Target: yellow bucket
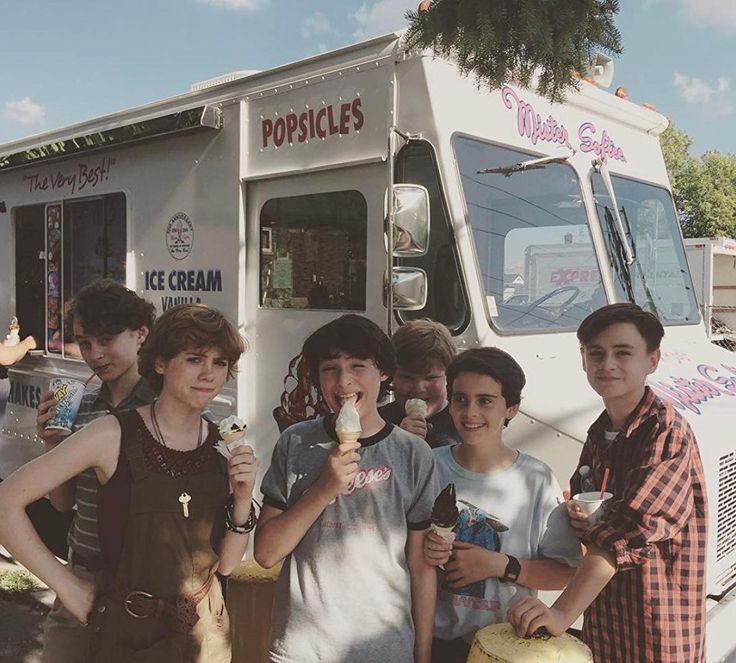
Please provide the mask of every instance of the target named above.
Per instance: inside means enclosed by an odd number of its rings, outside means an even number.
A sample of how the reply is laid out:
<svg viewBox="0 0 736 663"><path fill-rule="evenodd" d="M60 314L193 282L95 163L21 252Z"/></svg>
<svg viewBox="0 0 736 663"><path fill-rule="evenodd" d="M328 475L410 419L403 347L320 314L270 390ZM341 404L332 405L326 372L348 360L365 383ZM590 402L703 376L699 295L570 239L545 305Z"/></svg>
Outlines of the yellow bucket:
<svg viewBox="0 0 736 663"><path fill-rule="evenodd" d="M540 636L528 638L519 638L508 622L488 626L476 632L475 638L466 663L593 663L592 653L586 645L576 638L566 633L558 637L548 636Z"/></svg>

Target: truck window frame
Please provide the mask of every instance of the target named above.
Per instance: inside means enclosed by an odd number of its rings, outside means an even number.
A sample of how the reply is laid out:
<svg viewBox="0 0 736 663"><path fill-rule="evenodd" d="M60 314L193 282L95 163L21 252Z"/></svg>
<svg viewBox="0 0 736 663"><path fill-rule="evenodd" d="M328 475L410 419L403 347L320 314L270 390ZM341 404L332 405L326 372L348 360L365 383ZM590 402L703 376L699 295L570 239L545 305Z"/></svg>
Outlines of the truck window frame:
<svg viewBox="0 0 736 663"><path fill-rule="evenodd" d="M616 193L615 179L619 179L654 188L665 193L672 206L675 223L680 240L683 264L687 268L688 284L684 286L691 294L695 304L694 309L697 315L691 320L668 320L662 319L663 326L689 326L701 324L702 316L695 292L692 276L688 262L682 229L679 219L679 214L671 191L667 186L639 178L615 172L609 169L614 191ZM598 215L597 204L593 210L594 218L598 222L605 247L610 260L610 245L608 239L608 233L604 220ZM612 268L612 279L615 290L614 294L618 301L629 301L624 293L619 292L618 278ZM590 168L588 175L591 194L594 203L597 195L592 180L597 173L594 168ZM676 237L672 236L673 242ZM659 317L658 312L654 313Z"/></svg>
<svg viewBox="0 0 736 663"><path fill-rule="evenodd" d="M456 147L458 138L471 140L492 147L515 152L532 159L549 156L549 154L535 151L509 144L480 137L466 132L456 131L451 135L450 140L454 157L457 181L464 210L464 220L472 247L471 253L479 290L482 295L486 321L495 334L501 337L511 337L574 332L578 326L556 327L541 327L505 329L496 324L489 308L486 289L482 276L473 226L471 222L465 190L463 186L459 160ZM593 217L586 198L583 178L573 164L568 161L558 164L568 169L572 174L577 184L586 221L585 226L589 236L591 249L595 258L599 274L608 266L607 260L604 262L599 254L591 229ZM600 284L603 300L600 306L607 305L609 301L602 278Z"/></svg>
<svg viewBox="0 0 736 663"><path fill-rule="evenodd" d="M429 315L425 308L417 311L395 311L395 319L401 324L413 319L428 317L445 325L453 336L458 336L466 330L471 320L469 300L465 276L460 258L454 230L447 202L444 185L437 158L436 148L429 140L413 140L401 148L395 158L394 183L407 184L421 184L428 190L430 198L430 252L425 256L414 258L396 258L395 263L399 265L424 268L428 276L428 302L435 302L434 293L435 264L429 265L430 260L437 261L431 250L439 228L444 229L446 242L439 249L450 246L457 286L461 295L462 319L458 324L449 325L435 315ZM411 149L424 149L426 153L418 156L427 158L433 178L419 182L421 178L404 176L405 158Z"/></svg>

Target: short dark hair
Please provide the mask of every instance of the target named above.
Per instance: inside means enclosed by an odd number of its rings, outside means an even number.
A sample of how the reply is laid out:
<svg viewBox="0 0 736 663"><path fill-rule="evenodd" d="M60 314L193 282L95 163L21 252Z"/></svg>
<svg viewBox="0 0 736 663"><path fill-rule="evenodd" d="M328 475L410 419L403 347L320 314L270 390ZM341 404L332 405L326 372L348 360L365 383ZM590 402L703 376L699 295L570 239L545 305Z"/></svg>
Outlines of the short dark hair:
<svg viewBox="0 0 736 663"><path fill-rule="evenodd" d="M476 348L465 351L456 356L447 368L447 388L448 396L451 397L453 392L453 381L462 373L474 373L488 376L500 383L503 397L508 407L520 404L522 390L526 382L524 371L515 359L508 353L496 347L488 347L486 348Z"/></svg>
<svg viewBox="0 0 736 663"><path fill-rule="evenodd" d="M417 373L427 373L436 364L440 364L445 370L457 352L449 331L446 326L438 322L427 319L415 319L407 322L397 329L391 338L396 354L396 363L401 369Z"/></svg>
<svg viewBox="0 0 736 663"><path fill-rule="evenodd" d="M307 363L310 380L319 392L319 366L322 361L335 358L341 353L361 359L370 359L387 378L381 384L379 397L383 397L387 394L390 381L396 369L396 362L394 349L387 334L373 322L365 317L353 314L346 314L319 328L308 337L303 345L302 352Z"/></svg>
<svg viewBox="0 0 736 663"><path fill-rule="evenodd" d="M652 313L645 311L638 305L631 303L615 303L600 308L587 316L581 323L577 331L577 337L582 347L591 344L595 338L612 325L620 323L630 323L634 325L645 341L648 352L652 352L659 349L664 333L664 329L659 319Z"/></svg>
<svg viewBox="0 0 736 663"><path fill-rule="evenodd" d="M222 313L204 304L182 304L169 309L156 320L148 337L139 351L138 363L140 375L145 378L154 389L160 390L163 385L163 376L155 370L156 359L171 359L182 352L193 349L216 348L223 353L228 362L228 378L232 377L236 369L237 361L245 350L245 343L235 327Z"/></svg>
<svg viewBox="0 0 736 663"><path fill-rule="evenodd" d="M136 330L145 326L150 330L153 325L155 317L154 305L120 283L106 279L93 282L82 288L71 302L66 318L66 327L69 331L67 335L71 336L75 319L79 321L85 333L92 336L115 335L127 330Z"/></svg>

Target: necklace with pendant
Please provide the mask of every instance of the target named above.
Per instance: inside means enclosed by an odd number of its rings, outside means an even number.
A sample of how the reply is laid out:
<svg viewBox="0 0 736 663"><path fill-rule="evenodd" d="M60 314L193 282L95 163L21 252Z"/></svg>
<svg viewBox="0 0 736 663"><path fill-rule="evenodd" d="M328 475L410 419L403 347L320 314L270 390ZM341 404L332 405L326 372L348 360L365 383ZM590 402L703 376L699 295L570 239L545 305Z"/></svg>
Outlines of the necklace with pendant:
<svg viewBox="0 0 736 663"><path fill-rule="evenodd" d="M155 435L159 443L166 448L170 448L166 443L157 420L155 409L156 400L151 405L151 419ZM184 518L189 518L189 504L192 498L184 489L179 496L178 500L181 505ZM198 432L197 449L201 446L203 439L201 422L199 422Z"/></svg>

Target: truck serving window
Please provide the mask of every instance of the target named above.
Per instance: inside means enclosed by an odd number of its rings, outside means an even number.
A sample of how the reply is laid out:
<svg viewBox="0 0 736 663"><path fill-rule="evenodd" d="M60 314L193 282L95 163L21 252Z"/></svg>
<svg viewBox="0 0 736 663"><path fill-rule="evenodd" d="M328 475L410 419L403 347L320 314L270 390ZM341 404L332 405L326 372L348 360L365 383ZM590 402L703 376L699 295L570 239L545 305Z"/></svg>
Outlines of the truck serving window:
<svg viewBox="0 0 736 663"><path fill-rule="evenodd" d="M360 192L352 190L271 199L264 204L260 216L260 269L261 281L260 298L261 306L271 308L332 309L364 311L366 306L367 202Z"/></svg>
<svg viewBox="0 0 736 663"><path fill-rule="evenodd" d="M454 144L469 220L473 233L479 270L486 295L489 316L495 327L507 332L552 329L575 329L587 314L606 303L598 263L591 240L579 182L573 168L563 163L544 163L513 173L508 167L535 157L528 154L457 135ZM478 173L497 168L500 172Z"/></svg>
<svg viewBox="0 0 736 663"><path fill-rule="evenodd" d="M77 292L84 286L103 277L125 283L126 225L126 205L124 193L116 193L87 199L60 201L43 205L20 206L13 210L15 224L16 310L24 332L33 334L48 353L77 356L71 330L63 328L63 316Z"/></svg>
<svg viewBox="0 0 736 663"><path fill-rule="evenodd" d="M664 323L698 323L699 316L672 198L666 189L616 176L611 177L619 209L635 259L627 270L617 254L617 238L611 216L611 202L601 175L593 172L592 185L598 215L614 269L615 283L619 300L631 300L657 315Z"/></svg>

